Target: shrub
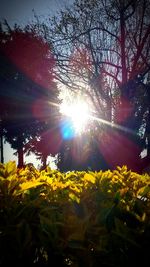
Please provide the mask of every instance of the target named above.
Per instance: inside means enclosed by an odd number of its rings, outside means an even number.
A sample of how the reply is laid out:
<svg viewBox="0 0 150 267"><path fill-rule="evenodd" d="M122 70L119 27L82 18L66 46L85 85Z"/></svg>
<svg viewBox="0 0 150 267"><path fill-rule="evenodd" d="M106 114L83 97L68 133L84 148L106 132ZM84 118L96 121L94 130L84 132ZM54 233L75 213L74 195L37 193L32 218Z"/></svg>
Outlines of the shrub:
<svg viewBox="0 0 150 267"><path fill-rule="evenodd" d="M81 172L77 171L64 173L48 168L42 171L38 171L34 167L29 165L22 169L17 169L15 162L11 162L4 164L0 164L0 266L10 266L10 264L16 266L51 266L92 267L110 267L108 266L122 267L136 265L144 267L149 259L150 243L150 177L148 174L140 175L127 169L127 166L119 167L114 171L96 172Z"/></svg>

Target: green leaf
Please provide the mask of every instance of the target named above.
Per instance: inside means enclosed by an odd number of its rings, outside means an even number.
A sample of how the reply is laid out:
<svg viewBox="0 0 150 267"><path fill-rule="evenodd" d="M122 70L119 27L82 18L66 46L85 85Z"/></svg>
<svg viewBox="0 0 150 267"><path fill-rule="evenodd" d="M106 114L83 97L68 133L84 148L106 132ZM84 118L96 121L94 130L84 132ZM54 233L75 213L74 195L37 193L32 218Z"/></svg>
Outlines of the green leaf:
<svg viewBox="0 0 150 267"><path fill-rule="evenodd" d="M140 197L145 197L150 191L150 185L147 185L139 189L138 193L139 197L142 196Z"/></svg>
<svg viewBox="0 0 150 267"><path fill-rule="evenodd" d="M41 182L32 181L29 181L25 182L20 185L21 189L21 191L30 190L28 189L34 188L38 186L44 184Z"/></svg>
<svg viewBox="0 0 150 267"><path fill-rule="evenodd" d="M5 168L5 172L6 176L12 175L16 173L17 170L16 163L15 161L8 161L10 162L6 163Z"/></svg>
<svg viewBox="0 0 150 267"><path fill-rule="evenodd" d="M68 244L69 247L75 249L80 249L84 250L85 249L83 245L83 242L79 240L70 240Z"/></svg>
<svg viewBox="0 0 150 267"><path fill-rule="evenodd" d="M114 203L117 204L119 203L121 199L120 192L117 192L114 197Z"/></svg>
<svg viewBox="0 0 150 267"><path fill-rule="evenodd" d="M75 201L73 201L73 204L75 212L78 217L83 218L85 217L85 210L82 204Z"/></svg>

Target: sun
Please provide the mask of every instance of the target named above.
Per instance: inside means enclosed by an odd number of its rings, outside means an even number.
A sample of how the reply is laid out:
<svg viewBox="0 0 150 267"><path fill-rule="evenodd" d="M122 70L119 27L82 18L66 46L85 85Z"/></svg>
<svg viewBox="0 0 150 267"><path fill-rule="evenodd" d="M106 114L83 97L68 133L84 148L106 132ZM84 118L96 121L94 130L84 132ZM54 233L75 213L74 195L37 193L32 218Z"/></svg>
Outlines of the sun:
<svg viewBox="0 0 150 267"><path fill-rule="evenodd" d="M62 114L69 118L71 122L73 127L76 134L80 134L86 130L86 127L89 122L90 115L90 111L88 105L84 99L75 98L73 101L73 98L70 102L64 101L63 102L60 106L60 110L61 114Z"/></svg>

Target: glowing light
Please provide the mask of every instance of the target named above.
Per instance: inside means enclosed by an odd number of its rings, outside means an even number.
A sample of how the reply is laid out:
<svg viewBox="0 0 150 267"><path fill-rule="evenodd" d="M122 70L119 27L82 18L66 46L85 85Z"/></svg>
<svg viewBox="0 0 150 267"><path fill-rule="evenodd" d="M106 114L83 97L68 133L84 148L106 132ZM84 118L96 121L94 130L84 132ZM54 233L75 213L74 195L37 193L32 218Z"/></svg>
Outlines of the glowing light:
<svg viewBox="0 0 150 267"><path fill-rule="evenodd" d="M85 130L86 126L89 121L89 112L88 105L85 101L76 99L78 100L71 103L63 102L60 107L60 111L62 114L67 116L71 120L72 124L73 127L75 132L79 134L80 133L81 133Z"/></svg>
<svg viewBox="0 0 150 267"><path fill-rule="evenodd" d="M79 96L74 96L74 97L66 95L63 100L62 104L60 106L60 113L65 116L66 116L66 121L65 121L61 130L63 134L63 138L66 139L73 138L76 134L80 134L86 131L89 131L94 122L97 122L98 125L106 125L112 128L113 128L135 135L134 131L128 128L110 121L108 121L104 119L99 117L94 110L93 106L92 106L91 102L87 102L82 98Z"/></svg>
<svg viewBox="0 0 150 267"><path fill-rule="evenodd" d="M68 121L64 121L62 125L61 126L61 131L63 139L67 139L65 140L72 139L75 135L75 134L72 123Z"/></svg>

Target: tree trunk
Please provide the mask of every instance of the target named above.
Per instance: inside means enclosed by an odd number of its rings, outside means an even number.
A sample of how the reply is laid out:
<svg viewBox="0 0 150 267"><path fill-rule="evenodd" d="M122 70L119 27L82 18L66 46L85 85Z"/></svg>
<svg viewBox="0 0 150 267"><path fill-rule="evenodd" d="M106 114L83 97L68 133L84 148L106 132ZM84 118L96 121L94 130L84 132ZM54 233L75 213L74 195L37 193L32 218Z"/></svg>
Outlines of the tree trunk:
<svg viewBox="0 0 150 267"><path fill-rule="evenodd" d="M1 156L1 163L4 163L4 156L3 143L3 136L2 131L1 129L0 138L0 142Z"/></svg>
<svg viewBox="0 0 150 267"><path fill-rule="evenodd" d="M24 158L23 143L23 138L21 133L19 137L18 140L19 138L18 143L18 151L17 149L18 155L18 168L22 168L24 165Z"/></svg>
<svg viewBox="0 0 150 267"><path fill-rule="evenodd" d="M42 161L42 170L45 170L47 166L47 156L44 156L43 154Z"/></svg>
<svg viewBox="0 0 150 267"><path fill-rule="evenodd" d="M1 158L1 163L4 163L4 153L3 140L3 128L2 121L0 118L0 148L1 152L0 150Z"/></svg>
<svg viewBox="0 0 150 267"><path fill-rule="evenodd" d="M22 168L24 165L24 158L23 147L22 147L18 149L18 168Z"/></svg>
<svg viewBox="0 0 150 267"><path fill-rule="evenodd" d="M147 154L150 158L150 107L149 110L147 121L146 129L147 143Z"/></svg>

